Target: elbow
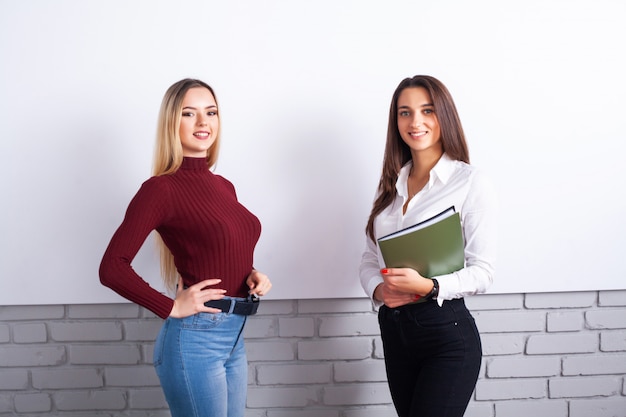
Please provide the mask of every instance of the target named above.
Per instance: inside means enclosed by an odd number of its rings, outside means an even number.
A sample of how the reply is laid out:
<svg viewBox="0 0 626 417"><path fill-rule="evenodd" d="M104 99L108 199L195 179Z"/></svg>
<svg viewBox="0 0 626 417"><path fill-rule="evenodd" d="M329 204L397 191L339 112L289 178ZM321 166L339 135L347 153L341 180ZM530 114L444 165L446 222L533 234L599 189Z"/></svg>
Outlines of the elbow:
<svg viewBox="0 0 626 417"><path fill-rule="evenodd" d="M104 287L113 288L114 282L114 276L116 275L112 266L112 262L105 257L101 262L98 273L100 282Z"/></svg>

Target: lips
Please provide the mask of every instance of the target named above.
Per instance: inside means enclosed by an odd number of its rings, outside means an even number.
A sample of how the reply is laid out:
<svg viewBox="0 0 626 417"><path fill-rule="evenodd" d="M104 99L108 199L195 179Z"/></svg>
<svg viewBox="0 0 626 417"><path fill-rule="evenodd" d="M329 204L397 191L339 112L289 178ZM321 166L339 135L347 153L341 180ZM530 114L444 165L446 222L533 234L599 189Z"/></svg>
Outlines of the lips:
<svg viewBox="0 0 626 417"><path fill-rule="evenodd" d="M194 132L193 135L198 139L204 140L209 138L210 135L209 132L201 131L197 132Z"/></svg>
<svg viewBox="0 0 626 417"><path fill-rule="evenodd" d="M416 132L409 132L409 135L414 138L419 138L427 134L427 131L418 131Z"/></svg>

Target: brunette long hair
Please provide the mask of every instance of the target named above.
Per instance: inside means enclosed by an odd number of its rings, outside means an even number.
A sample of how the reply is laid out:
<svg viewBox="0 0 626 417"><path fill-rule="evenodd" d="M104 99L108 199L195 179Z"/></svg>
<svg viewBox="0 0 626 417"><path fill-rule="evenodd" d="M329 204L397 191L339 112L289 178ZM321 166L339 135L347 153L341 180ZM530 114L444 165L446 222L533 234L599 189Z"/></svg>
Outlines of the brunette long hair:
<svg viewBox="0 0 626 417"><path fill-rule="evenodd" d="M393 202L397 194L396 183L400 170L411 158L411 152L409 146L402 140L398 128L398 111L397 104L399 96L404 89L414 87L424 88L430 96L440 128L443 151L452 159L469 163L469 153L464 133L457 110L451 95L445 85L432 76L422 75L417 75L401 81L393 94L390 107L387 135L382 172L378 187L379 194L373 205L366 228L366 234L375 241L374 226L374 220L381 212Z"/></svg>

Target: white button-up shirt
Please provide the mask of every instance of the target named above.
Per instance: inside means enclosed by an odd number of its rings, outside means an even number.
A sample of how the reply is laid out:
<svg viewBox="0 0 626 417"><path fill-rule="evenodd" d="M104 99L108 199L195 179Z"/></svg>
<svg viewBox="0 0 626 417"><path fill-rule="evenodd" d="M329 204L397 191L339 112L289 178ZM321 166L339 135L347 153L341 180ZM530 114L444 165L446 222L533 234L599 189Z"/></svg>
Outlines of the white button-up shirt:
<svg viewBox="0 0 626 417"><path fill-rule="evenodd" d="M440 288L437 300L440 306L446 300L458 298L486 291L493 279L497 248L498 205L495 190L489 178L475 167L460 161L452 160L445 153L431 170L428 183L409 202L406 212L403 215L403 207L408 198L407 181L412 164L410 160L400 171L396 185L397 195L393 203L377 216L374 223L374 235L378 238L413 225L429 218L452 206L460 215L465 247L465 267L453 273L434 277L439 281ZM383 304L373 299L374 289L383 282L380 270L386 266L377 244L368 237L359 270L361 283L367 295L374 301L377 307Z"/></svg>

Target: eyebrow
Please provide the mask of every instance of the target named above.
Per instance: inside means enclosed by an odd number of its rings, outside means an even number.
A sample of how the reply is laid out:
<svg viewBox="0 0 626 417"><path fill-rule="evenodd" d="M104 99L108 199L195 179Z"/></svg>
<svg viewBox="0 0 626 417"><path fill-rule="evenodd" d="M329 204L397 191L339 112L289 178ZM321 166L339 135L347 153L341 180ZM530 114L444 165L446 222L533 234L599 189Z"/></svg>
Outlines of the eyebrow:
<svg viewBox="0 0 626 417"><path fill-rule="evenodd" d="M185 106L187 107L183 107L182 110L188 109L195 110L196 110L196 107L190 106ZM216 108L218 107L216 105L213 105L205 107L205 109Z"/></svg>
<svg viewBox="0 0 626 417"><path fill-rule="evenodd" d="M420 106L421 107L431 107L435 106L431 103L427 103ZM404 106L399 106L398 109L401 109L410 108L410 106L406 106L406 105Z"/></svg>

